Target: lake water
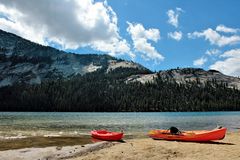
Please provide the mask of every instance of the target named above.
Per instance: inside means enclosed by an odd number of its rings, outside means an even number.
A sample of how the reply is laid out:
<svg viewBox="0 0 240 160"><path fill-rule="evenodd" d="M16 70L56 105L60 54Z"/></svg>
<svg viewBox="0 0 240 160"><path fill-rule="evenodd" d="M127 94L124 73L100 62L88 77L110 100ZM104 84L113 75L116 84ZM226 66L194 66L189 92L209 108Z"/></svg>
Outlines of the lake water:
<svg viewBox="0 0 240 160"><path fill-rule="evenodd" d="M106 129L120 131L120 128L124 130L126 134L146 134L151 129L167 129L171 126L175 126L182 130L211 129L219 125L227 127L231 131L235 131L240 128L240 112L140 112L104 113L106 112L98 113L93 113L79 112L75 113L49 112L0 112L0 137L40 136L45 135L64 135L73 136L89 134L92 129Z"/></svg>

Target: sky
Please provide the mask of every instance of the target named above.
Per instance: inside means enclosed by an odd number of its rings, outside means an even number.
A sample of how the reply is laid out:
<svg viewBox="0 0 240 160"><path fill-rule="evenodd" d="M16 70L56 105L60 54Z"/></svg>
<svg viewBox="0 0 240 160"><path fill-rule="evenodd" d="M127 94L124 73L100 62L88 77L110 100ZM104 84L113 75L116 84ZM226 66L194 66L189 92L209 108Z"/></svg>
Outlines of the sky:
<svg viewBox="0 0 240 160"><path fill-rule="evenodd" d="M225 74L235 76L240 76L240 1L234 0L148 0L58 0L43 0L39 1L29 0L0 0L0 29L13 33L37 43L44 45L49 45L58 49L81 54L91 53L98 54L108 54L121 59L130 60L139 63L153 71L164 70L174 68L195 67L207 70L212 69L218 70Z"/></svg>

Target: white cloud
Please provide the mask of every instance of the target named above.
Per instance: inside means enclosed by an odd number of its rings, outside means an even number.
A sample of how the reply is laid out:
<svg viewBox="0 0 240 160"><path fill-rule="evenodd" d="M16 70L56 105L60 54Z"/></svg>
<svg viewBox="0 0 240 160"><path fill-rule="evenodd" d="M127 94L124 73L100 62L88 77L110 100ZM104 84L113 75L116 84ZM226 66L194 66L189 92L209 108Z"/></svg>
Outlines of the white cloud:
<svg viewBox="0 0 240 160"><path fill-rule="evenodd" d="M210 56L214 55L218 55L222 52L220 50L216 49L212 49L208 50L204 53Z"/></svg>
<svg viewBox="0 0 240 160"><path fill-rule="evenodd" d="M193 65L196 66L200 67L204 65L207 61L207 58L203 57L200 58L193 61Z"/></svg>
<svg viewBox="0 0 240 160"><path fill-rule="evenodd" d="M143 27L143 25L139 23L133 24L129 22L126 23L129 25L127 29L128 33L131 34L131 35L133 38L134 39L142 38L154 41L155 42L157 42L160 38L160 31L157 29L151 28L147 30Z"/></svg>
<svg viewBox="0 0 240 160"><path fill-rule="evenodd" d="M177 28L178 26L178 19L181 12L182 12L184 11L180 8L176 8L176 10L175 11L171 9L167 11L168 19L168 23L172 25Z"/></svg>
<svg viewBox="0 0 240 160"><path fill-rule="evenodd" d="M92 0L60 0L62 1L54 0L45 0L37 1L19 0L15 1L1 0L0 5L0 13L6 15L8 19L0 17L0 28L6 31L12 32L35 42L47 45L47 41L58 43L65 49L75 49L82 47L89 46L97 50L112 54L113 55L130 53L130 48L128 43L119 34L119 29L117 25L117 15L107 3L106 1L102 2L95 2Z"/></svg>
<svg viewBox="0 0 240 160"><path fill-rule="evenodd" d="M127 22L128 24L127 32L130 34L133 41L134 49L138 52L142 53L142 55L141 56L147 60L155 60L155 62L158 62L163 60L165 58L147 41L150 40L157 42L160 38L160 31L157 29L150 28L148 30L144 28L142 24L136 23L138 24L133 24L129 22Z"/></svg>
<svg viewBox="0 0 240 160"><path fill-rule="evenodd" d="M180 30L179 32L177 31L173 32L168 33L168 37L169 37L177 41L180 41L182 38L182 33Z"/></svg>
<svg viewBox="0 0 240 160"><path fill-rule="evenodd" d="M227 51L223 53L220 57L227 58L240 58L240 49L233 49L228 51Z"/></svg>
<svg viewBox="0 0 240 160"><path fill-rule="evenodd" d="M231 33L237 33L239 30L240 29L227 27L223 25L219 25L216 27L216 31L220 32Z"/></svg>
<svg viewBox="0 0 240 160"><path fill-rule="evenodd" d="M231 45L236 44L240 42L240 36L236 35L228 36L229 37L221 35L217 32L214 30L210 28L207 29L201 32L196 32L196 31L192 33L188 33L188 38L193 38L191 39L198 38L204 37L206 41L207 39L211 44L215 45L218 45L220 47L228 45Z"/></svg>
<svg viewBox="0 0 240 160"><path fill-rule="evenodd" d="M220 56L220 57L225 58L224 60L220 60L216 62L208 68L213 69L214 69L219 71L225 74L235 76L240 76L240 49L233 49L228 51L227 51Z"/></svg>

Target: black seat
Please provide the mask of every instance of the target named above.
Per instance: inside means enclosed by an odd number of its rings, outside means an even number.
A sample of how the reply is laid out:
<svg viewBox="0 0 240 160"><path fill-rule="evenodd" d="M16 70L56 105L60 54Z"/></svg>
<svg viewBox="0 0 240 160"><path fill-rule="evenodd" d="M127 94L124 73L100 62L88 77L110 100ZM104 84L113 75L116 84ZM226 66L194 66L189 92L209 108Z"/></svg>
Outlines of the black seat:
<svg viewBox="0 0 240 160"><path fill-rule="evenodd" d="M179 129L173 126L169 128L171 134L180 134L181 132Z"/></svg>

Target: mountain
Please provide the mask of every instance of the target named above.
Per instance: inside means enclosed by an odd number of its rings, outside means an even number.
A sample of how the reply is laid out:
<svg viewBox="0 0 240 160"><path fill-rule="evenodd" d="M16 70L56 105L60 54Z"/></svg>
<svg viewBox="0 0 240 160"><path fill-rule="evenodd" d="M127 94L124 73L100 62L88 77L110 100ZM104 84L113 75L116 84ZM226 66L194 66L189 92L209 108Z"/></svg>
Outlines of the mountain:
<svg viewBox="0 0 240 160"><path fill-rule="evenodd" d="M199 68L179 68L156 72L152 72L148 69L136 63L115 58L108 55L86 54L81 54L68 53L50 47L44 46L31 42L13 34L0 30L0 111L54 111L75 112L73 111L96 112L142 111L146 112L165 111L240 111L240 79L236 77L227 76L215 70L210 70L206 71Z"/></svg>
<svg viewBox="0 0 240 160"><path fill-rule="evenodd" d="M178 68L176 69L172 69L164 71L161 71L157 73L147 74L143 74L133 75L129 77L126 81L126 83L136 82L147 83L145 82L155 83L155 80L158 75L163 79L167 81L173 81L179 84L187 84L191 82L196 82L203 87L206 83L211 82L215 82L219 84L224 84L229 88L233 88L240 89L240 78L225 75L218 71L214 70L210 70L206 71L200 68Z"/></svg>
<svg viewBox="0 0 240 160"><path fill-rule="evenodd" d="M98 70L102 70L102 72L110 72L115 69L120 67L127 68L134 68L140 70L138 71L150 72L149 70L138 64L132 62L120 60L115 58L108 55L86 54L83 55L71 53L67 53L47 46L43 46L32 42L10 33L0 30L0 87L11 85L18 83L33 84L39 84L43 81L64 78L70 78L79 74L83 75L87 73L94 72Z"/></svg>
<svg viewBox="0 0 240 160"><path fill-rule="evenodd" d="M151 73L151 71L144 67L136 63L117 59L108 55L88 54L81 54L67 53L54 48L37 44L13 34L0 30L0 87L11 85L18 83L33 84L40 84L42 81L59 79L64 78L70 78L77 75L82 75L99 70L105 73L109 73L117 68L127 68L135 69L144 74L134 74L127 78L126 83L137 82L145 83L147 82L154 83L158 73L163 79L174 81L178 83L186 84L193 81L197 81L203 85L208 81L215 81L218 83L226 83L229 88L236 88L240 89L240 78L225 75L215 70L206 71L200 68L181 68L162 71L155 73Z"/></svg>

